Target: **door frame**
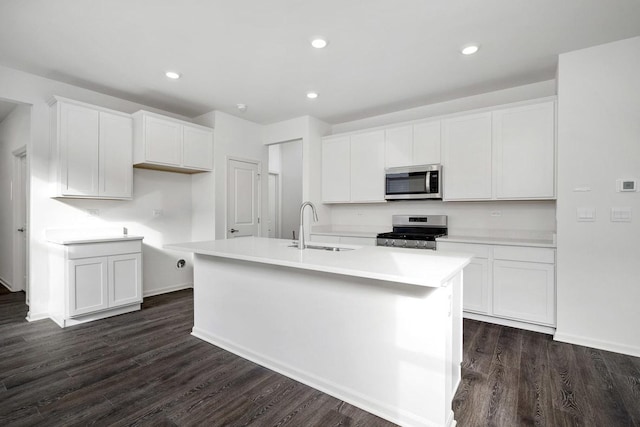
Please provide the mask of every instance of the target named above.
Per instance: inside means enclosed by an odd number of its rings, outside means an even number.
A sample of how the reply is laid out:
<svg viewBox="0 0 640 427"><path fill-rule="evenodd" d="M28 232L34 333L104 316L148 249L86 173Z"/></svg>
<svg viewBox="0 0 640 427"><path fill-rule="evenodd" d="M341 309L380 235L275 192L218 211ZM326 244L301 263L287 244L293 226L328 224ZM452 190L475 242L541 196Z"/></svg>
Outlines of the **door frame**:
<svg viewBox="0 0 640 427"><path fill-rule="evenodd" d="M13 159L13 164L11 192L11 197L13 208L13 219L12 223L13 229L13 275L14 291L24 290L26 295L26 303L29 304L29 236L30 232L29 209L29 182L30 178L29 167L29 159L27 155L27 147L24 145L12 151ZM26 228L24 239L24 252L19 250L20 245L17 239L22 237L17 234L17 229L22 227L23 223L20 213L20 206L23 202L25 207L24 218L24 224ZM16 275L22 265L24 265L24 289L15 289L16 279ZM21 163L24 158L24 183L21 175L22 167Z"/></svg>
<svg viewBox="0 0 640 427"><path fill-rule="evenodd" d="M275 238L283 238L281 234L281 190L280 173L272 172L268 172L268 178L274 177L275 183L275 202L274 200L275 208L275 218L269 218L270 220L274 220L275 226ZM269 197L272 195L269 189ZM269 199L268 203L271 203L271 200Z"/></svg>
<svg viewBox="0 0 640 427"><path fill-rule="evenodd" d="M262 169L262 161L259 160L226 155L224 179L225 179L225 210L224 214L225 218L225 223L224 238L227 239L227 230L229 229L228 206L228 199L230 190L228 177L229 171L229 161L238 161L257 165L258 171L258 184L257 189L258 193L257 198L258 196L258 236L262 236Z"/></svg>

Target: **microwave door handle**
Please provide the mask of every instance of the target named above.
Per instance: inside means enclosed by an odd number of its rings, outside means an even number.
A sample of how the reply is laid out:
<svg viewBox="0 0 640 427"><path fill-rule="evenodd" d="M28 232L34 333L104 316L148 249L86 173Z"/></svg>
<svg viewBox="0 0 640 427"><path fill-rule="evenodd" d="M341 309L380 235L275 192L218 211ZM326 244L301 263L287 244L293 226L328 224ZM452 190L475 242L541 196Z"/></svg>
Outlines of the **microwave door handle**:
<svg viewBox="0 0 640 427"><path fill-rule="evenodd" d="M426 173L425 178L425 193L429 194L430 192L430 185L431 171L430 171Z"/></svg>

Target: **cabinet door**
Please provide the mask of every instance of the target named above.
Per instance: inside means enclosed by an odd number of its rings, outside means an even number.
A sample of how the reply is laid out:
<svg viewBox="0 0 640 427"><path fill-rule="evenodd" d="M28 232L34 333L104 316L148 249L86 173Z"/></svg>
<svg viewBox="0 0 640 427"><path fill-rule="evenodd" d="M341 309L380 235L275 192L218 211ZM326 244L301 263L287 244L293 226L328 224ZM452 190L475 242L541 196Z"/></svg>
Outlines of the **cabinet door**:
<svg viewBox="0 0 640 427"><path fill-rule="evenodd" d="M98 143L99 133L99 115L98 111L78 105L62 103L60 107L60 143L61 193L67 196L97 196L99 187L99 147Z"/></svg>
<svg viewBox="0 0 640 427"><path fill-rule="evenodd" d="M552 100L544 103L495 111L493 115L494 161L494 171L496 182L496 197L505 199L516 198L554 198L555 190L555 104Z"/></svg>
<svg viewBox="0 0 640 427"><path fill-rule="evenodd" d="M322 145L322 196L323 202L350 202L350 164L351 154L349 137L323 138Z"/></svg>
<svg viewBox="0 0 640 427"><path fill-rule="evenodd" d="M492 128L491 113L482 113L454 118L443 121L443 152L444 196L445 200L468 200L491 199L492 195L492 143L491 134Z"/></svg>
<svg viewBox="0 0 640 427"><path fill-rule="evenodd" d="M553 264L548 264L501 260L495 260L493 264L493 315L507 317L512 319L548 325L553 325L555 321L555 289L554 268Z"/></svg>
<svg viewBox="0 0 640 427"><path fill-rule="evenodd" d="M89 258L77 260L72 260L67 262L68 274L69 296L69 316L77 316L101 310L108 308L107 266L108 262L106 257L100 257L96 258Z"/></svg>
<svg viewBox="0 0 640 427"><path fill-rule="evenodd" d="M412 126L403 126L385 130L385 167L396 167L409 166L413 164L413 130Z"/></svg>
<svg viewBox="0 0 640 427"><path fill-rule="evenodd" d="M371 202L384 201L385 190L384 185L385 174L384 145L384 130L368 132L351 136L351 202Z"/></svg>
<svg viewBox="0 0 640 427"><path fill-rule="evenodd" d="M132 194L132 143L133 131L131 118L104 112L100 112L99 151L100 155L99 182L99 196L119 198L130 198Z"/></svg>
<svg viewBox="0 0 640 427"><path fill-rule="evenodd" d="M490 300L489 273L489 260L481 258L473 258L468 266L466 266L463 272L463 309L466 311L471 311L485 314L489 314L490 309L489 304Z"/></svg>
<svg viewBox="0 0 640 427"><path fill-rule="evenodd" d="M441 121L433 121L431 122L420 123L413 126L413 148L412 165L437 164L441 163Z"/></svg>
<svg viewBox="0 0 640 427"><path fill-rule="evenodd" d="M113 307L142 302L142 276L141 253L131 254L112 256L108 257L108 285L109 307Z"/></svg>
<svg viewBox="0 0 640 427"><path fill-rule="evenodd" d="M182 125L178 123L150 116L144 116L145 124L144 136L145 144L145 161L159 163L174 166L180 166L182 162Z"/></svg>
<svg viewBox="0 0 640 427"><path fill-rule="evenodd" d="M213 166L213 135L211 131L185 125L183 128L183 166L191 168L207 170L212 170Z"/></svg>

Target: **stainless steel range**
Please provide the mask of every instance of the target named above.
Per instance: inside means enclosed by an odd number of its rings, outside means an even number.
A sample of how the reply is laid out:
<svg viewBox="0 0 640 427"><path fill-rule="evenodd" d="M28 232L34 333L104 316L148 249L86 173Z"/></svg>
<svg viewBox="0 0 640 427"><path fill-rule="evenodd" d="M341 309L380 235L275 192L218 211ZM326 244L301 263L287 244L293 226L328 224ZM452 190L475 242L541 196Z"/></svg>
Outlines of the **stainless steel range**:
<svg viewBox="0 0 640 427"><path fill-rule="evenodd" d="M447 215L392 215L393 227L393 232L377 234L377 246L382 246L436 250L436 238L447 235Z"/></svg>

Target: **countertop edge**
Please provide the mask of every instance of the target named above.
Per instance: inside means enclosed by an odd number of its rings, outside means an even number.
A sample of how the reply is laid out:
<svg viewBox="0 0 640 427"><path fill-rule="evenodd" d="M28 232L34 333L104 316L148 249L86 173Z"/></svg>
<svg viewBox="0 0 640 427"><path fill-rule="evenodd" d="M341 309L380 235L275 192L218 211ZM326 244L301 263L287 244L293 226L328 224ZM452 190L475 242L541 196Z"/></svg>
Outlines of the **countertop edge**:
<svg viewBox="0 0 640 427"><path fill-rule="evenodd" d="M103 243L108 242L129 241L142 240L145 238L142 236L135 236L124 236L102 237L71 238L64 238L58 239L52 238L48 238L47 241L51 243L62 245L86 244L93 243Z"/></svg>
<svg viewBox="0 0 640 427"><path fill-rule="evenodd" d="M477 244L512 246L534 247L556 249L557 245L551 241L545 241L530 239L504 238L469 236L445 236L435 239L438 242Z"/></svg>
<svg viewBox="0 0 640 427"><path fill-rule="evenodd" d="M450 274L440 280L437 285L431 284L427 284L423 281L409 277L368 271L364 270L326 266L310 263L301 263L278 259L243 254L229 253L230 252L198 248L192 248L178 244L170 244L162 246L166 249L188 252L196 254L240 260L307 270L358 277L376 280L394 282L409 285L432 288L437 288L442 287L452 278L455 273ZM470 262L472 256L468 256L467 260L462 262L458 269L461 270ZM465 253L463 257L467 257Z"/></svg>

